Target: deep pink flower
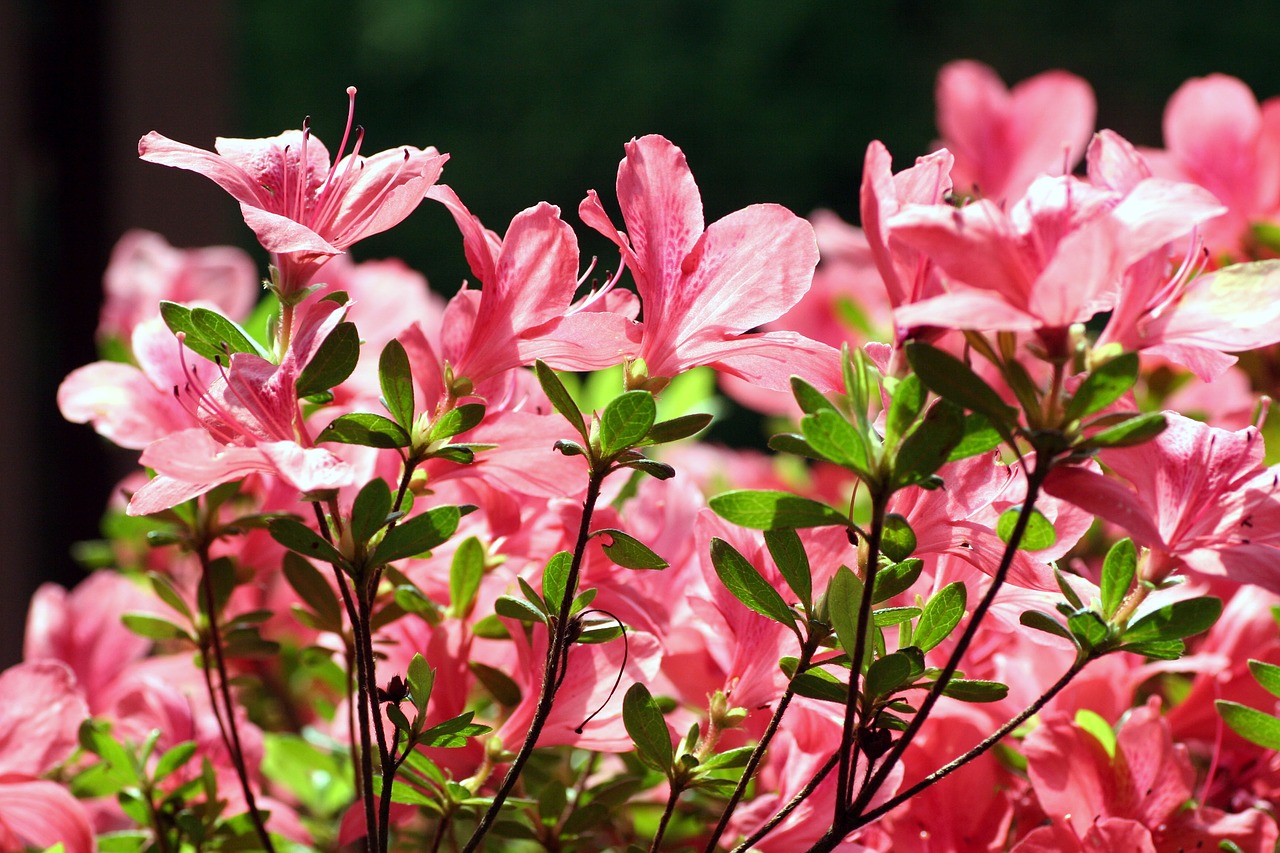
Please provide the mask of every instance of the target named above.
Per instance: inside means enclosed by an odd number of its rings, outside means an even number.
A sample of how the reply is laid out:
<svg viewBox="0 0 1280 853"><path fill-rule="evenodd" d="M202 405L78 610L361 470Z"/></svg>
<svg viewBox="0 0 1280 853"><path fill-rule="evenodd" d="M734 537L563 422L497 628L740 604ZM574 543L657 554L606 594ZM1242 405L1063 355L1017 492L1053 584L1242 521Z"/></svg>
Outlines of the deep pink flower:
<svg viewBox="0 0 1280 853"><path fill-rule="evenodd" d="M1217 429L1167 411L1168 428L1154 440L1135 447L1104 450L1099 460L1121 479L1077 467L1058 467L1045 483L1046 491L1121 527L1139 545L1152 550L1142 577L1157 583L1179 566L1210 576L1226 577L1236 582L1256 584L1278 593L1280 586L1280 473L1262 466L1264 449L1261 435L1254 426L1234 432Z"/></svg>
<svg viewBox="0 0 1280 853"><path fill-rule="evenodd" d="M605 212L596 191L590 191L578 208L583 221L618 245L636 283L644 313L642 342L634 356L644 363L637 380L670 378L693 366L708 365L771 388L786 389L790 374L800 374L824 389L839 387L839 362L836 350L792 332L745 333L786 313L809 289L818 257L812 226L778 204L756 204L735 212L704 228L701 197L682 151L662 136L650 135L629 142L617 177L617 193L627 233L620 232Z"/></svg>
<svg viewBox="0 0 1280 853"><path fill-rule="evenodd" d="M138 142L141 159L201 173L229 192L240 203L244 219L270 253L279 272L278 288L286 298L303 289L320 266L364 237L387 230L407 217L423 199L428 188L436 181L447 157L433 148L421 149L406 146L365 157L359 154L364 129L357 129L353 151L331 165L328 151L305 123L303 128L265 139L217 139L214 153L168 139L153 131ZM339 152L344 151L353 125L355 87L348 87L349 115Z"/></svg>
<svg viewBox="0 0 1280 853"><path fill-rule="evenodd" d="M936 90L937 120L944 146L955 156L954 178L958 189L998 201L1019 198L1039 174L1066 174L1081 158L1094 127L1095 97L1087 81L1063 71L1049 71L1023 81L1009 90L990 67L972 60L948 63L939 73Z"/></svg>

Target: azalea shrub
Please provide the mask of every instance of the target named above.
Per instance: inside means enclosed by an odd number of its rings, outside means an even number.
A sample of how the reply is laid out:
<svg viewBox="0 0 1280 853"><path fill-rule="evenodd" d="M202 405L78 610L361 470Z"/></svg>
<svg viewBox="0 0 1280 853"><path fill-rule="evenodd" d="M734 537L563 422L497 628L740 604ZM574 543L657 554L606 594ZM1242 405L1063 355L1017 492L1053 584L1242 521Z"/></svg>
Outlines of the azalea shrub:
<svg viewBox="0 0 1280 853"><path fill-rule="evenodd" d="M856 228L823 211L807 220L776 204L755 204L706 224L694 174L677 144L655 135L626 143L614 190L587 190L575 218L540 202L490 231L442 179L448 154L406 146L368 156L351 118L333 155L307 125L268 139L219 139L211 152L150 132L138 146L143 160L204 174L232 195L270 260L261 300L256 265L237 249L174 249L159 234L127 233L109 263L97 361L68 375L57 398L64 416L141 455L105 515L103 539L76 548L91 573L73 590L45 585L31 602L24 661L0 676L0 849L83 851L342 850L634 851L1275 850L1280 782L1280 477L1264 446L1280 304L1280 124L1240 81L1217 75L1186 82L1167 105L1164 150L1144 150L1095 124L1090 86L1066 72L1048 72L1008 89L985 65L954 62L938 78L939 148L898 170L881 142L867 147ZM398 260L352 262L346 250L408 217L422 203L450 212L473 277L447 301ZM733 450L699 439L729 398L768 417L768 450ZM602 233L617 255L583 264L575 227Z"/></svg>

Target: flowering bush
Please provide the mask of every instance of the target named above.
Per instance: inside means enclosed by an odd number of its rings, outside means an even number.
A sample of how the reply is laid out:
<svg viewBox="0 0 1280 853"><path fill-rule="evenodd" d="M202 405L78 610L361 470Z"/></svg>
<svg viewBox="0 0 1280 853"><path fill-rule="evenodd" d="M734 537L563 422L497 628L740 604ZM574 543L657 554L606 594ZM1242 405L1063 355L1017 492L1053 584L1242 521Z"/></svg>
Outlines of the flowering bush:
<svg viewBox="0 0 1280 853"><path fill-rule="evenodd" d="M99 340L116 357L75 370L58 392L62 413L141 455L105 522L106 540L80 549L95 571L74 591L46 585L32 601L24 661L0 677L0 848L126 851L350 849L824 851L1275 849L1280 775L1280 476L1263 451L1268 348L1280 335L1280 165L1275 109L1226 76L1188 81L1168 106L1165 151L1141 151L1109 130L1093 134L1094 96L1085 81L1054 71L1007 89L987 67L964 61L944 68L937 87L943 147L897 172L880 142L867 148L859 231L824 212L807 221L776 205L752 205L706 225L696 181L679 147L657 135L628 142L614 193L588 191L577 215L618 247L616 269L598 281L582 270L575 230L546 202L517 213L500 237L439 180L448 155L409 146L364 157L349 122L335 161L307 126L267 140L219 139L215 154L150 133L139 143L142 159L199 172L229 191L271 259L266 297L255 305L253 264L234 249L178 250L155 234L126 234L112 259ZM445 301L399 261L353 263L344 252L361 238L395 226L425 200L451 212L475 281ZM713 422L715 379L727 395L778 419L770 456L689 441Z"/></svg>

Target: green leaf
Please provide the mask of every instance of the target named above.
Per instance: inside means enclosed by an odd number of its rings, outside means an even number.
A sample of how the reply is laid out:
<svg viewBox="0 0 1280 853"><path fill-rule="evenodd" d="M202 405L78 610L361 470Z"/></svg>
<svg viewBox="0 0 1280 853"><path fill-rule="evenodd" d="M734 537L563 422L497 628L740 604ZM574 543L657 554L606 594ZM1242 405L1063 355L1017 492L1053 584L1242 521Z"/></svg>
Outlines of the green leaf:
<svg viewBox="0 0 1280 853"><path fill-rule="evenodd" d="M824 459L853 471L864 481L872 478L866 441L842 415L832 409L824 409L802 419L801 428L804 438L808 445Z"/></svg>
<svg viewBox="0 0 1280 853"><path fill-rule="evenodd" d="M795 615L774 587L766 581L753 565L730 544L718 538L713 538L711 542L711 557L716 573L729 592L745 605L756 612L795 630Z"/></svg>
<svg viewBox="0 0 1280 853"><path fill-rule="evenodd" d="M539 359L534 366L535 374L544 392L553 406L574 428L581 436L584 442L589 442L589 436L581 411L555 372Z"/></svg>
<svg viewBox="0 0 1280 853"><path fill-rule="evenodd" d="M902 442L893 462L895 481L900 486L917 484L931 476L951 458L952 451L965 437L965 421L963 411L955 404L944 399L931 406L922 421Z"/></svg>
<svg viewBox="0 0 1280 853"><path fill-rule="evenodd" d="M155 782L161 781L185 764L196 753L197 745L194 741L186 741L176 745L165 752L158 760L152 777Z"/></svg>
<svg viewBox="0 0 1280 853"><path fill-rule="evenodd" d="M1085 709L1080 709L1075 716L1075 722L1078 727L1093 736L1103 747L1109 757L1114 759L1116 748L1116 734L1113 728L1105 719L1095 712Z"/></svg>
<svg viewBox="0 0 1280 853"><path fill-rule="evenodd" d="M667 480L675 476L675 470L668 464L645 458L636 458L638 459L625 460L618 463L622 467L631 468L645 473L659 480Z"/></svg>
<svg viewBox="0 0 1280 853"><path fill-rule="evenodd" d="M909 558L916 548L917 539L907 519L898 513L889 513L885 518L881 536L880 549L883 554L895 563L900 563Z"/></svg>
<svg viewBox="0 0 1280 853"><path fill-rule="evenodd" d="M309 562L294 552L289 551L284 554L283 569L286 580L303 601L312 608L326 630L340 633L342 626L340 603L332 588L318 570Z"/></svg>
<svg viewBox="0 0 1280 853"><path fill-rule="evenodd" d="M435 670L430 667L423 656L419 653L415 653L408 666L406 676L412 700L419 715L423 713L427 705L434 686Z"/></svg>
<svg viewBox="0 0 1280 853"><path fill-rule="evenodd" d="M861 599L864 593L864 583L847 567L841 566L832 577L827 590L827 608L830 622L835 631L841 648L852 658L855 648L858 635L857 625Z"/></svg>
<svg viewBox="0 0 1280 853"><path fill-rule="evenodd" d="M468 666L481 684L497 702L507 708L513 708L521 702L522 692L519 686L512 678L502 671L476 661L469 661Z"/></svg>
<svg viewBox="0 0 1280 853"><path fill-rule="evenodd" d="M384 348L379 358L379 378L382 395L382 400L395 422L408 431L414 422L414 393L411 370L407 354L402 344L393 338Z"/></svg>
<svg viewBox="0 0 1280 853"><path fill-rule="evenodd" d="M825 410L835 411L835 405L812 385L800 377L792 375L790 379L790 386L797 403L805 414L812 414Z"/></svg>
<svg viewBox="0 0 1280 853"><path fill-rule="evenodd" d="M1040 611L1030 610L1022 613L1019 620L1022 625L1074 641L1070 631L1050 615Z"/></svg>
<svg viewBox="0 0 1280 853"><path fill-rule="evenodd" d="M413 584L398 584L394 591L394 602L403 612L413 614L423 619L430 625L438 625L441 618L440 606L429 598Z"/></svg>
<svg viewBox="0 0 1280 853"><path fill-rule="evenodd" d="M1106 620L1112 619L1132 586L1136 574L1137 562L1136 547L1131 539L1125 538L1115 543L1105 556L1101 576L1100 591L1102 614Z"/></svg>
<svg viewBox="0 0 1280 853"><path fill-rule="evenodd" d="M942 588L925 604L914 633L913 644L923 651L929 651L947 638L963 617L966 603L966 589L962 582L954 582Z"/></svg>
<svg viewBox="0 0 1280 853"><path fill-rule="evenodd" d="M433 423L427 437L428 441L435 441L440 440L464 433L480 424L483 420L486 412L485 404L479 403L467 403L448 410L437 420Z"/></svg>
<svg viewBox="0 0 1280 853"><path fill-rule="evenodd" d="M547 615L535 605L524 599L508 595L501 595L495 600L494 608L497 615L525 622L547 622Z"/></svg>
<svg viewBox="0 0 1280 853"><path fill-rule="evenodd" d="M169 578L156 572L149 572L147 576L149 583L159 598L189 621L194 617L191 610Z"/></svg>
<svg viewBox="0 0 1280 853"><path fill-rule="evenodd" d="M901 652L895 652L874 661L867 670L864 688L868 696L888 696L900 688L911 678L913 667L911 660Z"/></svg>
<svg viewBox="0 0 1280 853"><path fill-rule="evenodd" d="M190 322L206 343L220 354L222 363L227 364L228 355L238 353L249 353L269 361L269 353L253 340L239 325L211 309L198 307L190 309Z"/></svg>
<svg viewBox="0 0 1280 853"><path fill-rule="evenodd" d="M1079 444L1080 449L1087 450L1135 446L1147 442L1162 433L1168 424L1162 413L1150 413L1131 418L1109 428L1097 432Z"/></svg>
<svg viewBox="0 0 1280 853"><path fill-rule="evenodd" d="M1033 552L1043 550L1052 546L1056 541L1056 532L1051 523L1038 509L1032 508L1022 539L1018 544L1019 549ZM1002 541L1008 544L1013 535L1022 506L1019 505L1004 511L998 519L996 530L997 534Z"/></svg>
<svg viewBox="0 0 1280 853"><path fill-rule="evenodd" d="M469 615L474 605L475 597L483 579L485 559L485 548L477 537L471 536L462 541L455 552L451 565L449 585L450 597L450 613L457 618L464 618Z"/></svg>
<svg viewBox="0 0 1280 853"><path fill-rule="evenodd" d="M1001 435L984 415L977 413L965 414L961 440L950 451L947 458L948 462L961 460L993 450L1001 443Z"/></svg>
<svg viewBox="0 0 1280 853"><path fill-rule="evenodd" d="M548 609L548 613L555 614L559 612L561 602L565 600L568 576L572 563L573 555L565 550L554 554L544 568L542 580L543 590L543 599Z"/></svg>
<svg viewBox="0 0 1280 853"><path fill-rule="evenodd" d="M671 772L674 755L669 729L657 704L643 683L635 683L628 690L623 699L623 719L626 730L637 748L637 755L644 764L669 776Z"/></svg>
<svg viewBox="0 0 1280 853"><path fill-rule="evenodd" d="M1125 632L1121 640L1126 643L1141 643L1153 640L1178 640L1209 630L1222 612L1222 600L1212 597L1201 597L1174 602L1146 615L1132 624Z"/></svg>
<svg viewBox="0 0 1280 853"><path fill-rule="evenodd" d="M822 669L812 669L794 676L795 691L798 695L817 700L843 704L847 702L849 685Z"/></svg>
<svg viewBox="0 0 1280 853"><path fill-rule="evenodd" d="M1216 700L1215 705L1226 724L1237 734L1249 741L1270 750L1280 750L1280 719L1256 709L1235 702L1224 700Z"/></svg>
<svg viewBox="0 0 1280 853"><path fill-rule="evenodd" d="M743 527L760 530L805 528L848 524L847 517L835 509L816 501L781 491L759 490L737 490L723 493L710 499L710 508L725 520Z"/></svg>
<svg viewBox="0 0 1280 853"><path fill-rule="evenodd" d="M811 568L802 541L793 529L765 530L764 538L770 554L783 577L808 612L812 612L812 577Z"/></svg>
<svg viewBox="0 0 1280 853"><path fill-rule="evenodd" d="M881 567L876 574L873 593L873 603L879 603L887 600L909 589L919 578L923 569L923 561L918 558L909 558L888 566Z"/></svg>
<svg viewBox="0 0 1280 853"><path fill-rule="evenodd" d="M427 511L402 522L387 532L371 559L371 565L381 565L427 552L448 540L456 530L461 517L460 507L455 506L442 506Z"/></svg>
<svg viewBox="0 0 1280 853"><path fill-rule="evenodd" d="M285 547L304 556L322 560L349 569L350 565L346 558L332 545L321 537L319 533L312 530L294 517L281 517L270 520L268 527L271 537Z"/></svg>
<svg viewBox="0 0 1280 853"><path fill-rule="evenodd" d="M713 419L712 414L698 413L683 416L655 423L646 435L640 444L644 446L669 443L693 436L710 425Z"/></svg>
<svg viewBox="0 0 1280 853"><path fill-rule="evenodd" d="M1137 352L1126 352L1098 367L1085 378L1067 404L1064 413L1066 421L1077 420L1104 408L1118 399L1135 384L1138 378L1139 358Z"/></svg>
<svg viewBox="0 0 1280 853"><path fill-rule="evenodd" d="M357 495L354 501L351 517L351 532L357 542L366 543L387 523L392 507L392 497L389 486L380 478L376 478L365 485Z"/></svg>
<svg viewBox="0 0 1280 853"><path fill-rule="evenodd" d="M1142 655L1146 657L1162 660L1178 660L1185 652L1185 644L1180 640L1169 640L1167 641L1153 641L1121 645L1116 650Z"/></svg>
<svg viewBox="0 0 1280 853"><path fill-rule="evenodd" d="M601 413L599 429L601 456L611 458L642 441L654 425L657 411L653 395L647 391L638 390L626 392L609 402Z"/></svg>
<svg viewBox="0 0 1280 853"><path fill-rule="evenodd" d="M165 618L145 613L126 613L121 616L121 621L128 630L140 637L160 641L181 639L194 642L195 638L183 627Z"/></svg>
<svg viewBox="0 0 1280 853"><path fill-rule="evenodd" d="M1255 680L1266 690L1274 696L1280 697L1280 666L1275 665L1251 658L1248 662L1249 668Z"/></svg>
<svg viewBox="0 0 1280 853"><path fill-rule="evenodd" d="M774 434L767 442L769 448L779 453L787 453L817 460L824 459L799 435L790 433Z"/></svg>
<svg viewBox="0 0 1280 853"><path fill-rule="evenodd" d="M906 352L909 363L926 387L941 397L974 412L984 415L996 429L1006 434L1017 423L1018 411L1006 404L999 394L964 363L947 353L928 344L914 341L906 343Z"/></svg>
<svg viewBox="0 0 1280 853"><path fill-rule="evenodd" d="M610 528L605 528L592 532L591 536L606 536L612 540L610 544L602 545L602 550L614 563L625 568L641 570L660 570L668 567L669 563L663 559L641 542L623 531Z"/></svg>
<svg viewBox="0 0 1280 853"><path fill-rule="evenodd" d="M401 448L410 446L411 439L407 431L392 420L373 413L352 413L338 417L320 432L317 441L341 443L385 449Z"/></svg>
<svg viewBox="0 0 1280 853"><path fill-rule="evenodd" d="M910 374L898 381L893 390L892 399L885 420L884 440L887 447L896 447L900 439L907 434L911 427L919 418L927 398L927 391L916 375Z"/></svg>
<svg viewBox="0 0 1280 853"><path fill-rule="evenodd" d="M1110 631L1108 626L1096 612L1089 610L1083 610L1069 616L1067 620L1067 626L1072 635L1076 638L1079 646L1086 650L1092 650L1102 645L1110 637Z"/></svg>
<svg viewBox="0 0 1280 853"><path fill-rule="evenodd" d="M943 689L943 695L965 702L976 703L986 703L1000 701L1007 697L1009 690L1008 686L999 682L986 680L952 679Z"/></svg>
<svg viewBox="0 0 1280 853"><path fill-rule="evenodd" d="M341 322L331 331L299 376L296 383L298 397L305 397L325 392L339 385L351 375L358 363L360 347L359 335L354 323Z"/></svg>
<svg viewBox="0 0 1280 853"><path fill-rule="evenodd" d="M471 723L475 711L469 711L436 725L424 731L417 740L419 745L430 747L457 748L465 746L468 739L476 737L491 730L488 726Z"/></svg>

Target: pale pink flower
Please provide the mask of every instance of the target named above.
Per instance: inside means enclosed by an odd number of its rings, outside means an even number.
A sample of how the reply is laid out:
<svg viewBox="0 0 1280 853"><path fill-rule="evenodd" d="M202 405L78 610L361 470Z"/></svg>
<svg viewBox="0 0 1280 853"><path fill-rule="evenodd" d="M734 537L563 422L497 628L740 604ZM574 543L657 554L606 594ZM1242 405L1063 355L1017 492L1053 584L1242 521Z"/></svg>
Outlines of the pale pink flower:
<svg viewBox="0 0 1280 853"><path fill-rule="evenodd" d="M240 249L228 245L184 250L173 247L159 234L142 230L132 230L123 235L114 247L104 278L105 300L97 333L100 340L115 338L127 342L138 324L158 315L158 302L165 300L186 304L194 302L205 303L234 320L240 320L250 312L259 293L260 284L251 258Z"/></svg>
<svg viewBox="0 0 1280 853"><path fill-rule="evenodd" d="M1047 71L1007 89L993 69L979 62L964 60L946 64L939 73L936 90L937 122L943 138L942 143L955 157L954 176L957 189L998 201L1019 198L1040 174L1064 175L1080 160L1093 129L1095 114L1094 94L1086 81L1065 71Z"/></svg>
<svg viewBox="0 0 1280 853"><path fill-rule="evenodd" d="M1166 150L1147 152L1156 173L1198 184L1212 193L1228 208L1227 215L1205 227L1203 236L1211 252L1238 255L1249 250L1253 243L1250 225L1275 220L1280 213L1280 98L1271 98L1259 104L1249 87L1239 79L1218 73L1186 81L1168 101L1162 122Z"/></svg>
<svg viewBox="0 0 1280 853"><path fill-rule="evenodd" d="M331 165L328 151L305 123L303 129L264 139L217 139L214 153L168 139L153 131L138 142L141 159L201 173L229 192L239 202L246 222L270 254L279 272L278 288L286 299L304 288L319 267L364 237L387 230L407 217L420 204L428 188L436 181L447 158L433 148L421 149L406 146L365 157L358 154L365 134L358 127L352 152ZM349 114L339 153L344 152L353 126L355 87L348 87Z"/></svg>
<svg viewBox="0 0 1280 853"><path fill-rule="evenodd" d="M644 362L643 378L665 379L694 366L707 365L774 389L786 389L790 374L801 374L825 390L840 385L838 355L834 349L792 332L746 333L781 316L808 292L818 257L812 226L778 204L753 204L704 228L701 197L682 151L662 136L650 135L629 142L617 176L617 193L627 233L620 232L607 215L595 190L590 191L578 209L583 221L618 245L636 283L644 313L642 341L633 356Z"/></svg>
<svg viewBox="0 0 1280 853"><path fill-rule="evenodd" d="M19 851L33 847L40 850L61 842L68 853L89 853L97 848L85 807L60 784L37 778L71 756L77 746L77 728L90 714L71 670L58 661L42 661L16 665L0 674L0 850Z"/></svg>

